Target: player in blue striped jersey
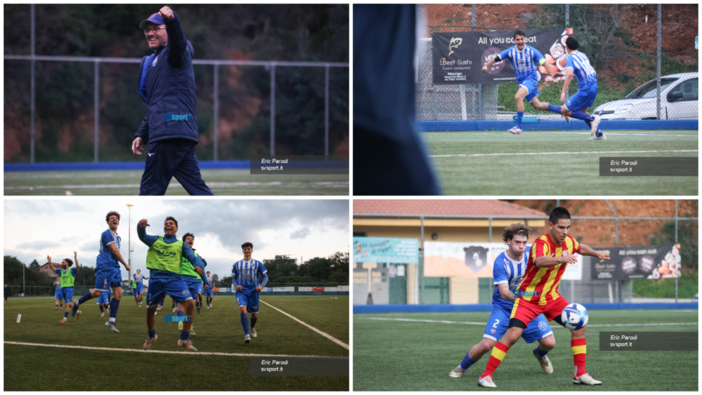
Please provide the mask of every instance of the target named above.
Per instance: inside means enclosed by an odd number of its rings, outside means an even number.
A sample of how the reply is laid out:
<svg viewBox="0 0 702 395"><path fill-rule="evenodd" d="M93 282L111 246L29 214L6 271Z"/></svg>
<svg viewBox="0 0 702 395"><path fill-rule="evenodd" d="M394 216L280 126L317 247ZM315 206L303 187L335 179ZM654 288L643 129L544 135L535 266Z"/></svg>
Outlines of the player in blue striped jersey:
<svg viewBox="0 0 702 395"><path fill-rule="evenodd" d="M115 211L109 211L106 218L109 228L101 234L99 254L96 260L96 265L95 276L96 282L95 289L91 290L76 301L74 303L71 309L71 316L75 316L78 311L79 305L84 303L89 299L100 296L102 292L109 293L111 286L113 289L113 297L110 303L110 316L108 322L104 323L114 332L119 334L119 330L116 327L116 317L119 305L122 295L122 279L119 263L122 263L127 270L131 268L125 261L120 253L121 237L116 233L120 222L120 214Z"/></svg>
<svg viewBox="0 0 702 395"><path fill-rule="evenodd" d="M525 273L529 255L529 248L527 244L530 229L525 224L514 224L505 229L502 240L508 245L508 250L498 255L493 265L493 279L495 286L493 297L493 310L486 326L482 340L471 348L459 365L449 373L450 377L461 377L465 371L485 354L490 352L500 338L506 333L517 290ZM546 354L555 347L555 339L548 323L543 315L539 315L536 319L532 321L524 331L522 337L528 344L538 340L539 344L533 351L543 370L549 374L553 372L553 368Z"/></svg>
<svg viewBox="0 0 702 395"><path fill-rule="evenodd" d="M141 270L139 268L134 276L133 274L133 279L136 284L136 287L134 293L135 300L137 307L141 307L141 302L143 298L143 279L150 279L141 274Z"/></svg>
<svg viewBox="0 0 702 395"><path fill-rule="evenodd" d="M251 338L249 332L249 321L247 317L247 313L251 313L251 336L258 337L255 328L259 307L259 293L266 284L268 280L267 271L264 265L259 261L252 259L253 243L247 242L242 245L242 250L244 254L244 259L235 263L232 270L233 278L233 285L236 290L236 297L240 312L240 318L245 334L245 343L251 342ZM259 275L262 275L262 282L259 286Z"/></svg>
<svg viewBox="0 0 702 395"><path fill-rule="evenodd" d="M545 60L542 54L536 49L526 44L525 32L521 30L516 30L514 34L514 46L503 51L494 58L489 60L482 68L482 72L487 72L489 67L498 62L505 60L509 60L512 67L516 73L517 82L519 87L515 97L517 111L516 122L518 124L509 130L511 134L520 134L522 131L522 122L524 111L524 105L523 100L526 99L535 109L544 111L549 110L550 103L543 103L538 100L539 93L537 86L540 79L540 74L537 67L544 64ZM551 67L545 67L551 78L555 78Z"/></svg>
<svg viewBox="0 0 702 395"><path fill-rule="evenodd" d="M60 281L60 276L57 276L54 283L55 289L55 310L60 310L58 309L63 308L63 300ZM60 308L59 306L60 303Z"/></svg>
<svg viewBox="0 0 702 395"><path fill-rule="evenodd" d="M209 270L206 274L205 283L207 287L206 288L205 293L207 302L207 306L208 310L211 306L212 308L213 294L213 290L216 285L214 281L214 278L210 276Z"/></svg>
<svg viewBox="0 0 702 395"><path fill-rule="evenodd" d="M561 101L565 103L560 110L564 116L570 116L585 121L591 129L591 135L596 134L589 140L606 140L606 136L597 128L600 122L600 116L592 116L587 113L587 108L593 106L598 90L598 85L596 76L596 72L590 63L586 55L578 51L579 43L575 37L569 36L566 40L566 48L568 55L566 62L566 75L563 88L562 87ZM566 101L565 94L566 90L571 81L574 75L578 82L578 91Z"/></svg>

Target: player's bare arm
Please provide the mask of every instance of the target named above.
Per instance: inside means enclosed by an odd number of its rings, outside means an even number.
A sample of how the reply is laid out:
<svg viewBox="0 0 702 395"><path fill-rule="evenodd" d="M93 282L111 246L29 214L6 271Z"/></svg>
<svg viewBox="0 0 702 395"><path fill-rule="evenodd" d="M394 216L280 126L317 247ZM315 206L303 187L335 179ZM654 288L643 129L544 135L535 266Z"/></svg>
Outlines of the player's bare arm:
<svg viewBox="0 0 702 395"><path fill-rule="evenodd" d="M487 72L488 68L495 64L496 63L495 58L493 58L489 60L488 61L483 67L482 70L483 72Z"/></svg>
<svg viewBox="0 0 702 395"><path fill-rule="evenodd" d="M114 257L124 265L127 270L130 270L131 268L125 261L121 255L121 253L117 249L115 243L112 243L108 245L108 247Z"/></svg>
<svg viewBox="0 0 702 395"><path fill-rule="evenodd" d="M74 251L74 255L75 267L76 271L79 267L79 263L77 257L77 253L78 252Z"/></svg>
<svg viewBox="0 0 702 395"><path fill-rule="evenodd" d="M559 264L570 263L572 264L577 262L577 254L566 254L561 257L555 257L545 256L539 257L534 260L534 264L538 267L549 267L554 266Z"/></svg>
<svg viewBox="0 0 702 395"><path fill-rule="evenodd" d="M582 244L580 244L581 250L580 254L590 256L594 256L601 260L609 260L610 258L608 252L602 251L597 251L586 245Z"/></svg>
<svg viewBox="0 0 702 395"><path fill-rule="evenodd" d="M568 68L566 72L566 77L565 77L561 95L561 100L564 104L566 102L565 98L566 92L571 81L573 77L573 70L572 68Z"/></svg>
<svg viewBox="0 0 702 395"><path fill-rule="evenodd" d="M510 291L508 283L504 282L506 283L502 283L498 284L498 290L503 300L513 302L517 299L514 296L513 292Z"/></svg>

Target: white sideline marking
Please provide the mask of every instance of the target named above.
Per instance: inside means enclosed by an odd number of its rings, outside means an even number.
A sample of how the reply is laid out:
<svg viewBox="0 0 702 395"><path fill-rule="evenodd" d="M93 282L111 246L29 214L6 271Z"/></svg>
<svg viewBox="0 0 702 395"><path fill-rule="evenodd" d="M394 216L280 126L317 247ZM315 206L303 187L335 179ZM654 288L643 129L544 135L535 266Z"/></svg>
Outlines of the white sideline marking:
<svg viewBox="0 0 702 395"><path fill-rule="evenodd" d="M698 150L643 150L641 151L594 151L572 152L565 151L555 152L547 152L525 153L517 152L519 153L502 153L480 154L458 154L436 155L429 155L429 157L477 157L500 156L523 156L546 155L558 155L601 154L633 153L681 153L698 152Z"/></svg>
<svg viewBox="0 0 702 395"><path fill-rule="evenodd" d="M343 347L349 351L349 345L320 330L310 325L275 307L267 303L260 299L260 302L265 304L272 308L289 317L303 325L309 328Z"/></svg>
<svg viewBox="0 0 702 395"><path fill-rule="evenodd" d="M141 184L95 184L91 185L67 185L45 186L6 186L4 190L57 189L98 189L121 188L139 188ZM224 187L261 186L282 186L287 187L295 184L306 185L308 183L303 183L263 182L235 182L233 183L219 182L208 183L206 184L211 187ZM348 187L350 183L346 182L316 182L312 185L317 185L325 187L339 188ZM180 184L173 183L168 185L170 187L181 187Z"/></svg>
<svg viewBox="0 0 702 395"><path fill-rule="evenodd" d="M279 357L277 358L294 357L321 358L349 358L347 357L324 356L310 355L286 355L264 354L227 353L213 352L201 352L179 351L150 350L134 349L111 348L99 347L93 347L69 345L46 344L21 342L3 341L6 344L60 348L82 349L92 350L113 351L147 353L174 354L201 355L230 356L241 357Z"/></svg>
<svg viewBox="0 0 702 395"><path fill-rule="evenodd" d="M456 321L434 320L407 319L403 318L363 317L358 317L354 319L356 319L395 321L421 322L434 323L462 324L469 325L486 325L486 322L460 322ZM603 324L587 325L587 327L601 327L624 326L654 326L677 325L698 325L698 323L645 323L641 324ZM559 324L553 327L561 327Z"/></svg>

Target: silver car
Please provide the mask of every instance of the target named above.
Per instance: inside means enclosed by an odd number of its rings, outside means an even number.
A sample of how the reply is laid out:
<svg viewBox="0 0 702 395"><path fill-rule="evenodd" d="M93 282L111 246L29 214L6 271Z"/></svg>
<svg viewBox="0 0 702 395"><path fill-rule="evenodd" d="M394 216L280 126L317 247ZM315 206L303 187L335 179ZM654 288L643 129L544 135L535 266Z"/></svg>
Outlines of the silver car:
<svg viewBox="0 0 702 395"><path fill-rule="evenodd" d="M698 72L675 74L661 77L661 119L698 119ZM657 85L655 79L644 84L633 91L623 99L603 104L595 109L594 114L608 120L625 119L657 119L656 103Z"/></svg>

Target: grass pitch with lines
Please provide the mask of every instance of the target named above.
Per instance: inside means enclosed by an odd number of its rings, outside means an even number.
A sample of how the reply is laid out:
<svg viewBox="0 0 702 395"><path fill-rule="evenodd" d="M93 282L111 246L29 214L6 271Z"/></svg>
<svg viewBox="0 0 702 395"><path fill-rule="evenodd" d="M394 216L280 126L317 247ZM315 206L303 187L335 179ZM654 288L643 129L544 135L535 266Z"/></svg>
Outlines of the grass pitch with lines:
<svg viewBox="0 0 702 395"><path fill-rule="evenodd" d="M429 148L433 166L440 180L443 193L450 195L698 195L698 176L663 177L643 176L623 176L599 177L599 157L698 157L698 130L634 131L606 131L607 141L589 141L589 131L525 131L520 135L512 135L505 131L467 132L426 132L421 134ZM689 152L667 152L663 151L693 151ZM483 154L506 154L488 156Z"/></svg>
<svg viewBox="0 0 702 395"><path fill-rule="evenodd" d="M264 377L250 375L250 358L241 356L185 355L56 348L4 344L4 391L125 391L201 391L205 390L270 391L349 391L349 377L293 376ZM53 300L47 297L27 298L11 298L4 306L4 341L130 349L141 349L147 336L146 307L137 308L132 297L125 296L121 301L117 317L117 326L121 333L115 334L105 326L109 313L102 317L94 299L81 306L82 313L79 321L69 316L67 324L59 324L64 312L53 310ZM350 351L261 302L257 325L258 336L246 345L234 296L215 296L212 309L203 308L194 318L195 336L191 335L192 344L202 352L290 355L307 355L348 357ZM259 299L348 344L349 340L348 296L264 296ZM156 330L158 337L151 349L167 351L186 351L176 346L180 335L176 323L165 323L164 315L171 314L169 297L166 305L156 316ZM20 325L15 322L20 312L22 316Z"/></svg>
<svg viewBox="0 0 702 395"><path fill-rule="evenodd" d="M4 192L6 196L13 195L65 195L68 190L74 195L138 195L140 182L143 171L123 170L105 171L27 172L4 172ZM201 170L202 177L215 195L259 195L263 196L276 195L349 195L349 176L336 174L308 175L251 175L249 170L233 169L221 169L219 170ZM186 190L173 178L165 195L187 195Z"/></svg>
<svg viewBox="0 0 702 395"><path fill-rule="evenodd" d="M698 310L590 310L588 328L586 332L587 346L586 371L604 384L598 386L577 386L572 384L573 356L570 347L571 333L554 322L550 322L556 341L556 346L548 355L554 369L552 374L545 374L531 352L538 343L526 344L522 338L511 348L493 376L497 391L698 391L698 350L680 351L599 351L599 333L616 331L637 332L698 332ZM353 379L353 391L488 391L477 386L478 378L483 372L489 359L488 353L467 370L461 378L449 378L448 373L459 364L471 347L482 339L489 312L467 312L463 313L416 313L354 314ZM481 323L473 324L379 320L373 318L466 322ZM632 326L597 326L609 324L634 324L639 323L659 323L672 325Z"/></svg>

